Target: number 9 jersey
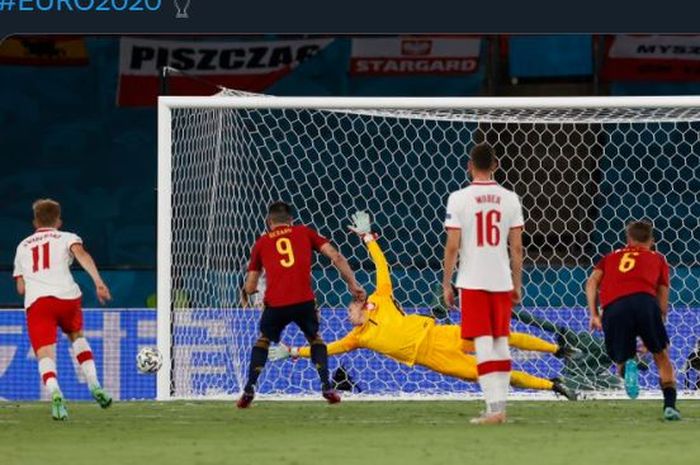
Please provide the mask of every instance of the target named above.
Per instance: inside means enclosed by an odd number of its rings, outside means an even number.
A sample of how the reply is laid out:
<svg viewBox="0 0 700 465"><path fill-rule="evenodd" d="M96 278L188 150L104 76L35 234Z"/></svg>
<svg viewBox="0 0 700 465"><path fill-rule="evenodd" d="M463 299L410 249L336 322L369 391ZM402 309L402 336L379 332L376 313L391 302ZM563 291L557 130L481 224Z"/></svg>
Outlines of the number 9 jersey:
<svg viewBox="0 0 700 465"><path fill-rule="evenodd" d="M470 186L452 193L448 200L445 225L447 229L461 229L461 247L456 287L464 289L481 290L491 292L505 292L513 290L512 276L508 251L508 236L510 229L523 227L524 223L522 209L518 195L502 187L495 182L480 182L474 181Z"/></svg>
<svg viewBox="0 0 700 465"><path fill-rule="evenodd" d="M24 305L26 310L38 299L44 297L54 297L60 299L69 300L81 297L81 292L71 273L70 268L74 258L70 248L75 244L82 244L82 240L75 234L50 228L38 228L35 233L25 239L18 245L15 256L13 277L18 278L22 277L25 282L25 298Z"/></svg>
<svg viewBox="0 0 700 465"><path fill-rule="evenodd" d="M281 225L259 237L253 247L248 271L260 272L264 269L266 275L267 287L265 291L264 302L267 307L282 307L315 300L311 284L311 268L314 251L320 252L321 247L329 241L309 227L301 225Z"/></svg>
<svg viewBox="0 0 700 465"><path fill-rule="evenodd" d="M596 264L595 269L600 270L603 274L600 286L600 303L603 308L618 299L632 294L643 293L656 297L658 286L664 286L669 287L669 267L664 256L654 251L645 248L631 247L626 247L617 250L605 256Z"/></svg>

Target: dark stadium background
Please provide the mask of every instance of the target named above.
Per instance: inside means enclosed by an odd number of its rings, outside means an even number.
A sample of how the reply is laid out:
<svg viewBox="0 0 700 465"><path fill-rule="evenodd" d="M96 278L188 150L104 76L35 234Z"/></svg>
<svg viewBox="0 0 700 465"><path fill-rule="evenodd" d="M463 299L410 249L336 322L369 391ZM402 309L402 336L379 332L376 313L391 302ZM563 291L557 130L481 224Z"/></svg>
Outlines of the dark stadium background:
<svg viewBox="0 0 700 465"><path fill-rule="evenodd" d="M0 133L3 181L0 185L3 208L3 233L0 237L0 267L7 273L11 268L15 244L30 231L30 204L35 197L45 194L61 201L65 208L65 228L79 231L113 287L116 306L143 307L155 288L156 111L153 105L129 106L128 95L119 102L120 72L120 37L44 37L10 38L0 48ZM480 38L479 54L471 71L456 74L404 73L370 75L352 72L352 37L321 37L329 43L290 71L269 78L262 89L260 82L232 81L247 89L278 95L512 95L627 95L696 94L700 92L700 68L691 61L640 60L636 63L609 62L607 56L613 36L571 35L563 36L492 36ZM0 305L16 307L19 302L9 277L0 281ZM211 37L204 40L218 42L281 41L305 38L261 36L257 37ZM213 94L217 89L207 82L194 79L196 92ZM676 59L683 55L693 58L691 47L675 51ZM169 37L165 41L190 41L202 39ZM653 50L654 37L642 52ZM218 83L221 79L202 76L206 81ZM171 91L177 93L178 83L174 81ZM86 305L96 304L88 294ZM152 96L146 96L147 103L154 103Z"/></svg>

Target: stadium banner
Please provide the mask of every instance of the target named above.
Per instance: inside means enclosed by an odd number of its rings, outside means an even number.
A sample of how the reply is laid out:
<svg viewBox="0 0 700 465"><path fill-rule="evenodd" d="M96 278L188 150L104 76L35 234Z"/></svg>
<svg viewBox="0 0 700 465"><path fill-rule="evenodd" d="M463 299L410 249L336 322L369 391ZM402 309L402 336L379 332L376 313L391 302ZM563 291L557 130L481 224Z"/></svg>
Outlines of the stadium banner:
<svg viewBox="0 0 700 465"><path fill-rule="evenodd" d="M52 37L32 36L14 36L0 41L0 64L12 65L35 66L80 66L88 64L89 60L84 38L80 37L64 37L56 36Z"/></svg>
<svg viewBox="0 0 700 465"><path fill-rule="evenodd" d="M140 374L137 370L135 361L138 351L145 346L156 346L156 313L154 309L88 309L84 309L84 324L85 334L91 346L100 379L104 387L117 400L142 399L154 399L156 392L156 376ZM30 345L26 328L24 311L20 309L2 309L0 313L0 400L40 400L48 398L38 373L36 359ZM78 365L72 359L72 350L66 337L60 334L57 345L57 370L60 387L68 400L92 400L85 380Z"/></svg>
<svg viewBox="0 0 700 465"><path fill-rule="evenodd" d="M176 347L174 364L176 376L177 392L189 392L195 395L236 395L239 389L238 383L247 369L249 349L253 344L260 312L234 308L227 310L198 309L184 312L174 311L174 339L182 341ZM135 356L142 347L156 345L156 311L152 309L85 309L85 328L104 387L118 400L155 399L156 376L139 374L135 365ZM562 336L568 342L582 341L588 348L580 364L569 365L547 354L514 350L513 357L516 368L549 377L561 375L591 386L607 382L612 373L610 362L603 353L601 334L589 334L585 308L549 308L519 309L514 312L513 330L528 333L553 341ZM354 391L368 394L402 386L418 393L438 389L443 392L460 391L478 391L478 385L446 377L419 367L411 368L368 350L359 350L331 358L330 366L333 371L343 369L351 379ZM5 308L0 311L0 400L39 400L48 398L38 375L36 362L27 338L24 311ZM669 316L672 361L680 371L678 377L683 389L695 389L700 379L694 370L684 370L695 347L696 335L700 333L700 308L675 308ZM259 386L260 393L294 394L315 389L316 383L315 369L307 361L268 363ZM58 340L58 376L63 392L69 400L92 400L79 368L72 360L70 345L63 335ZM325 309L321 311L323 321L321 332L327 342L339 339L352 329L345 309ZM292 326L284 333L283 342L293 345L302 345L306 342L300 331ZM657 376L651 370L641 376L643 387L655 387ZM452 312L441 315L440 324L459 324L459 313ZM407 313L431 314L431 308L405 308Z"/></svg>
<svg viewBox="0 0 700 465"><path fill-rule="evenodd" d="M120 40L118 106L150 106L155 104L159 89L159 70L166 65L185 72L188 76L171 76L168 81L170 95L210 95L216 92L216 85L239 90L261 92L291 72L303 62L320 52L333 42L333 38L313 38L285 40L222 42L198 41L174 41L125 37Z"/></svg>
<svg viewBox="0 0 700 465"><path fill-rule="evenodd" d="M673 81L677 82L690 81L700 81L700 35L618 35L607 38L607 53L601 73L603 79L611 81Z"/></svg>
<svg viewBox="0 0 700 465"><path fill-rule="evenodd" d="M481 39L477 37L453 36L396 36L377 38L353 38L351 49L350 74L358 76L459 75L475 73L479 67L479 61L481 50Z"/></svg>

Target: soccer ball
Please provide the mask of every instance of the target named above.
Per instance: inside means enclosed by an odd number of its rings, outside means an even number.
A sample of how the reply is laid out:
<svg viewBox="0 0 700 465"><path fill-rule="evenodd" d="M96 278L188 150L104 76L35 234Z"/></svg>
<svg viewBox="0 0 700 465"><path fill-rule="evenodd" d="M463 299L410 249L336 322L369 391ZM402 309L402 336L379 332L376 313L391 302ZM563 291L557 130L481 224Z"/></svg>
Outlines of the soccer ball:
<svg viewBox="0 0 700 465"><path fill-rule="evenodd" d="M158 349L153 347L145 347L137 354L136 361L137 369L142 373L156 373L161 368L163 361L162 356Z"/></svg>

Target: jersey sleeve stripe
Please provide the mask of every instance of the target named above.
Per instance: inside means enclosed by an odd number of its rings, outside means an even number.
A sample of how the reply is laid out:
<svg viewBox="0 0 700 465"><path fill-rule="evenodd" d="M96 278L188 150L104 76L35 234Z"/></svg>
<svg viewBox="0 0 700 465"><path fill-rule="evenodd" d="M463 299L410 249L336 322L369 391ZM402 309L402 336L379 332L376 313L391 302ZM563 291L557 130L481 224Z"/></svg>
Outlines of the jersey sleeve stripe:
<svg viewBox="0 0 700 465"><path fill-rule="evenodd" d="M522 224L520 225L513 226L509 229L513 230L511 229L520 229L524 228L524 225Z"/></svg>
<svg viewBox="0 0 700 465"><path fill-rule="evenodd" d="M461 230L461 228L460 227L452 226L445 226L446 230Z"/></svg>

